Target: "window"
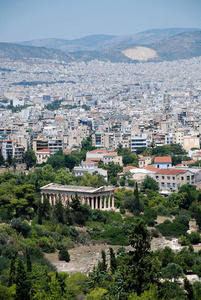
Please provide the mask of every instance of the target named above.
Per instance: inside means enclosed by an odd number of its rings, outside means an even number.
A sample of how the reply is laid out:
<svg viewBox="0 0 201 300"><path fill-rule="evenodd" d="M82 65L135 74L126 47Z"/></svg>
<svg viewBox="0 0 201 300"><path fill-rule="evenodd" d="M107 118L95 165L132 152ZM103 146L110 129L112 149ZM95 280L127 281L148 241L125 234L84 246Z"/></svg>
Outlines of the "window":
<svg viewBox="0 0 201 300"><path fill-rule="evenodd" d="M162 176L162 179L164 179L164 176Z"/></svg>
<svg viewBox="0 0 201 300"><path fill-rule="evenodd" d="M159 179L159 176L156 176L156 179Z"/></svg>
<svg viewBox="0 0 201 300"><path fill-rule="evenodd" d="M173 175L172 180L175 180L175 176L174 177Z"/></svg>
<svg viewBox="0 0 201 300"><path fill-rule="evenodd" d="M170 176L167 176L167 180L170 180Z"/></svg>
<svg viewBox="0 0 201 300"><path fill-rule="evenodd" d="M173 183L172 186L175 187L175 183Z"/></svg>
<svg viewBox="0 0 201 300"><path fill-rule="evenodd" d="M184 177L182 175L181 180L184 180Z"/></svg>

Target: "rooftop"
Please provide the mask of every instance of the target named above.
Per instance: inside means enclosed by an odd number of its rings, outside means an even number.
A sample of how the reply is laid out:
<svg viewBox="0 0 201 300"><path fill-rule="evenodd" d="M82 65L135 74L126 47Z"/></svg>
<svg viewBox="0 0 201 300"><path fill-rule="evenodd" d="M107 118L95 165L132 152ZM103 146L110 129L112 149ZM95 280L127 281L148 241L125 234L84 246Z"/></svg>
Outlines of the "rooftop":
<svg viewBox="0 0 201 300"><path fill-rule="evenodd" d="M77 193L83 193L81 192L93 194L94 193L111 191L112 193L114 189L111 187L104 186L97 188L85 186L80 186L66 185L62 185L54 183L51 183L45 186L41 187L41 191L46 191L50 190L61 191Z"/></svg>
<svg viewBox="0 0 201 300"><path fill-rule="evenodd" d="M172 163L172 160L170 156L166 156L168 157L155 157L154 162L157 163Z"/></svg>

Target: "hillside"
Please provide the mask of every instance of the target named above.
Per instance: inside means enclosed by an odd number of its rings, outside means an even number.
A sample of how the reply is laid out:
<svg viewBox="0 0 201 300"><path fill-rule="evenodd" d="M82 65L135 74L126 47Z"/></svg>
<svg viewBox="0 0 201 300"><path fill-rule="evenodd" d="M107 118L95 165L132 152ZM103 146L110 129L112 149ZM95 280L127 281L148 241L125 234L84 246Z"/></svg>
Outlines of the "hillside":
<svg viewBox="0 0 201 300"><path fill-rule="evenodd" d="M73 53L74 58L85 61L95 59L106 61L119 62L125 62L148 61L161 61L166 60L189 59L195 57L201 56L201 31L191 31L189 32L182 33L157 42L145 45L138 46L134 45L118 45L111 48L100 51L88 52L81 52Z"/></svg>
<svg viewBox="0 0 201 300"><path fill-rule="evenodd" d="M65 61L69 62L72 61L72 56L64 52L57 50L53 49L49 49L42 47L25 46L16 44L6 43L0 43L0 58L3 59L25 59L32 58L51 59L55 59L61 61Z"/></svg>
<svg viewBox="0 0 201 300"><path fill-rule="evenodd" d="M164 39L174 35L189 31L194 30L189 28L172 28L168 29L155 29L146 31L131 35L123 36L101 35L92 35L77 39L71 40L57 39L51 38L53 39L42 39L22 42L18 42L18 44L29 46L43 47L55 49L64 51L68 52L87 51L100 51L117 45L124 44L148 44L156 42Z"/></svg>
<svg viewBox="0 0 201 300"><path fill-rule="evenodd" d="M77 61L88 61L97 59L102 61L121 62L155 61L186 59L201 56L201 30L194 30L172 36L160 41L144 45L144 44L135 45L131 44L119 44L115 46L98 51L79 51L68 53L58 50L41 47L29 46L5 43L0 43L0 58L17 59L39 58L44 59L55 59L66 62Z"/></svg>
<svg viewBox="0 0 201 300"><path fill-rule="evenodd" d="M155 50L160 58L163 60L170 60L185 59L189 59L189 58L201 56L201 31L193 31L189 32L186 32L166 39L149 45L149 47Z"/></svg>

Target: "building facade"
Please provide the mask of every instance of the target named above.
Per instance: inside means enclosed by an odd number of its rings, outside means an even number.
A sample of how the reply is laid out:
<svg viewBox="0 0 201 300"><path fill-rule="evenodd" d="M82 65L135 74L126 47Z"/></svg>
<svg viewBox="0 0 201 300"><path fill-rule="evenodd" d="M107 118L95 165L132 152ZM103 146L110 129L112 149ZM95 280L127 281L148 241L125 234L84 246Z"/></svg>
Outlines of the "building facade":
<svg viewBox="0 0 201 300"><path fill-rule="evenodd" d="M103 186L98 188L81 186L62 185L53 183L48 184L48 185L41 187L41 200L43 203L44 197L47 197L52 205L54 205L58 199L61 199L63 205L66 205L67 201L71 202L73 197L78 196L80 200L81 204L88 204L92 209L109 210L114 210L114 188L110 187Z"/></svg>

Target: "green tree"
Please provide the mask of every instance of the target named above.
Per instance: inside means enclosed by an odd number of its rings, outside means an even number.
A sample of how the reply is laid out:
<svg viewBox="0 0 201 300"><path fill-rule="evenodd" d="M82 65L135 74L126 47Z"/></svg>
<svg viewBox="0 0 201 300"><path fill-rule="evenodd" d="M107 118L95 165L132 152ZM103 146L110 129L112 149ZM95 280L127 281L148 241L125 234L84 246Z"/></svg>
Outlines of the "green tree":
<svg viewBox="0 0 201 300"><path fill-rule="evenodd" d="M155 191L158 191L159 189L157 182L152 178L148 176L146 176L146 177L142 183L142 188L144 192L146 189L147 189Z"/></svg>
<svg viewBox="0 0 201 300"><path fill-rule="evenodd" d="M70 260L70 256L68 251L66 250L61 250L60 249L59 254L58 256L59 260L69 262Z"/></svg>
<svg viewBox="0 0 201 300"><path fill-rule="evenodd" d="M7 162L10 167L12 163L12 155L11 157L10 153L8 153Z"/></svg>
<svg viewBox="0 0 201 300"><path fill-rule="evenodd" d="M106 259L106 254L104 250L101 251L102 261L99 261L98 264L98 268L100 272L106 272L107 268Z"/></svg>
<svg viewBox="0 0 201 300"><path fill-rule="evenodd" d="M28 170L36 164L36 156L34 151L33 150L29 150L27 151L23 154L24 163L25 162L27 167L27 171Z"/></svg>
<svg viewBox="0 0 201 300"><path fill-rule="evenodd" d="M31 260L30 253L29 249L26 249L26 254L27 268L27 272L30 273L32 272L32 265Z"/></svg>
<svg viewBox="0 0 201 300"><path fill-rule="evenodd" d="M106 289L100 288L97 287L88 294L87 293L86 300L103 300L107 299L106 297L107 291Z"/></svg>
<svg viewBox="0 0 201 300"><path fill-rule="evenodd" d="M19 259L18 262L17 266L16 283L16 294L15 299L18 300L28 300L30 299L29 292L30 288L29 284L27 280L27 275L22 260Z"/></svg>
<svg viewBox="0 0 201 300"><path fill-rule="evenodd" d="M54 214L58 221L62 223L64 222L64 211L61 198L60 196L58 200L57 198L56 201L54 208Z"/></svg>
<svg viewBox="0 0 201 300"><path fill-rule="evenodd" d="M41 200L39 200L38 205L38 224L41 225L42 225L42 205Z"/></svg>
<svg viewBox="0 0 201 300"><path fill-rule="evenodd" d="M110 253L110 268L112 273L114 273L117 268L117 265L115 255L113 250L114 249L110 247L109 249Z"/></svg>
<svg viewBox="0 0 201 300"><path fill-rule="evenodd" d="M9 276L9 281L8 286L12 286L15 282L15 274L16 276L15 272L16 273L15 263L15 259L14 257L11 261Z"/></svg>
<svg viewBox="0 0 201 300"><path fill-rule="evenodd" d="M184 287L187 292L187 296L189 300L193 300L194 298L194 294L193 287L189 280L185 277L184 280Z"/></svg>
<svg viewBox="0 0 201 300"><path fill-rule="evenodd" d="M5 161L4 162L4 158L2 154L0 154L0 166L3 165L4 165Z"/></svg>
<svg viewBox="0 0 201 300"><path fill-rule="evenodd" d="M124 289L127 293L136 292L138 296L145 290L149 289L152 282L154 282L154 273L152 269L152 263L150 255L150 246L151 248L150 240L150 236L148 231L143 220L138 218L132 225L132 229L131 229L129 237L130 243L134 250L129 252L124 261L124 266L122 271L122 275L124 279Z"/></svg>
<svg viewBox="0 0 201 300"><path fill-rule="evenodd" d="M170 280L174 279L174 281L183 275L183 271L181 266L177 264L173 263L168 263L168 265L166 267L162 268L162 277L166 279L170 279Z"/></svg>

